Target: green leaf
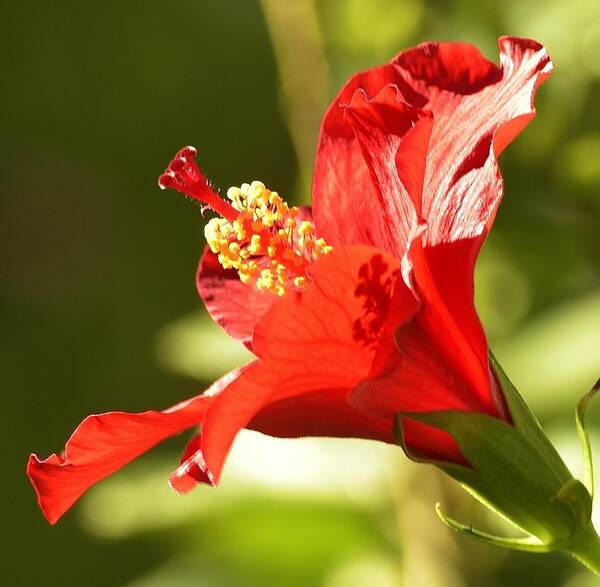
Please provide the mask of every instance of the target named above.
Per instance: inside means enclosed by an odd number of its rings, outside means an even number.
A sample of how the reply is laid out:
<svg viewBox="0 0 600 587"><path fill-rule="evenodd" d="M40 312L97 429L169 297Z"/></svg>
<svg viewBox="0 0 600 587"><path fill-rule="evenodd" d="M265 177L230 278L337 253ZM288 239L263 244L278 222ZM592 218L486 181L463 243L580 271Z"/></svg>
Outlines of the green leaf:
<svg viewBox="0 0 600 587"><path fill-rule="evenodd" d="M589 402L600 390L600 381L599 379L590 392L584 395L578 403L576 411L576 425L582 448L584 464L584 482L593 500L594 492L594 479L592 455L589 435L585 423L585 415Z"/></svg>

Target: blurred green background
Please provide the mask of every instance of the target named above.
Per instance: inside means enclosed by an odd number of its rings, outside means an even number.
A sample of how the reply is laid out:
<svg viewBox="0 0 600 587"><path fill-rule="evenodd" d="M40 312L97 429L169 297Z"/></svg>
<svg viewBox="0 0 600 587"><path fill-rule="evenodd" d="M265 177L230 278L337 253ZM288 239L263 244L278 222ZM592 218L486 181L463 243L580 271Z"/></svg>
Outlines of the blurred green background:
<svg viewBox="0 0 600 587"><path fill-rule="evenodd" d="M509 555L454 536L439 523L432 508L438 499L452 516L503 532L482 509L431 469L406 462L400 450L367 442L316 440L279 441L248 433L236 444L219 490L200 488L185 499L171 494L165 479L179 457L185 438L175 438L93 490L53 529L42 519L23 469L29 450L44 456L60 448L77 423L90 412L163 408L198 392L216 376L244 360L244 352L208 321L194 290L194 272L203 241L200 211L185 199L156 189L156 178L180 145L196 144L204 171L222 188L257 178L297 202L306 202L318 122L328 102L351 72L388 60L396 51L427 39L468 39L497 61L496 38L502 34L530 36L546 44L557 69L539 93L537 119L502 158L507 194L477 270L477 304L497 355L576 471L580 466L573 422L575 402L600 374L600 4L597 0L489 1L473 0L173 0L169 1L7 3L3 8L0 185L0 289L3 458L1 576L4 585L171 587L343 587L527 585L582 587L596 583L574 564L558 556ZM594 420L600 436L600 411Z"/></svg>

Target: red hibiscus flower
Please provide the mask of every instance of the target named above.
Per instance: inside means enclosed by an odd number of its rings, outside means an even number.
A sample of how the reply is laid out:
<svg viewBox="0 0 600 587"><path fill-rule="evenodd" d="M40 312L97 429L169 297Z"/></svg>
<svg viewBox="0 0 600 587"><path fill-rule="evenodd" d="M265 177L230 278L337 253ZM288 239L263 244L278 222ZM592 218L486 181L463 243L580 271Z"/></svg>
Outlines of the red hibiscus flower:
<svg viewBox="0 0 600 587"><path fill-rule="evenodd" d="M510 423L503 393L490 369L487 342L473 305L473 270L477 255L489 230L502 195L502 182L496 158L534 116L533 97L553 67L543 47L529 39L501 38L499 67L487 60L471 45L460 43L426 43L399 54L390 64L357 74L343 88L326 113L321 130L315 166L312 211L292 208L258 181L228 191L228 202L213 192L194 161L196 152L190 146L179 152L160 179L161 188L172 187L204 203L219 215L206 226L209 247L202 257L197 276L198 289L210 314L231 336L245 343L257 359L220 379L204 393L166 410L133 414L114 412L87 417L74 432L62 453L43 460L32 454L27 470L46 518L53 524L90 487L171 435L199 425L170 481L175 490L185 494L199 482L216 484L235 435L244 427L281 437L316 436L362 437L394 443L393 424L396 413L448 410L481 413ZM404 417L404 441L415 454L449 463L467 464L467 459L449 434Z"/></svg>

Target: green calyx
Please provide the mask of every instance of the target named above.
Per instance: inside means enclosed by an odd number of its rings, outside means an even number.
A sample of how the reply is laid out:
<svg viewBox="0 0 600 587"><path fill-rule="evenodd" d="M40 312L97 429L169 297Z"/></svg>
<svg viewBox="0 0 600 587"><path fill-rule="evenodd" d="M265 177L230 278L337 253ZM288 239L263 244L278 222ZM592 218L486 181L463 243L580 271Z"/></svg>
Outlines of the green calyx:
<svg viewBox="0 0 600 587"><path fill-rule="evenodd" d="M574 478L553 446L543 432L537 419L494 358L490 355L491 365L504 396L512 421L512 425L487 415L457 411L442 411L423 413L398 413L396 420L396 435L407 456L413 460L433 464L459 482L466 490L494 512L509 520L524 532L523 537L509 538L495 536L454 520L443 513L439 503L435 508L441 520L453 530L496 546L529 552L548 552L558 550L570 553L597 573L600 568L589 556L600 558L600 543L591 523L593 484L590 443L585 424L585 411L590 399L600 388L600 384L580 401L576 413L577 426L583 449L585 465L584 483ZM403 422L407 418L441 430L451 435L470 466L419 458L404 442Z"/></svg>

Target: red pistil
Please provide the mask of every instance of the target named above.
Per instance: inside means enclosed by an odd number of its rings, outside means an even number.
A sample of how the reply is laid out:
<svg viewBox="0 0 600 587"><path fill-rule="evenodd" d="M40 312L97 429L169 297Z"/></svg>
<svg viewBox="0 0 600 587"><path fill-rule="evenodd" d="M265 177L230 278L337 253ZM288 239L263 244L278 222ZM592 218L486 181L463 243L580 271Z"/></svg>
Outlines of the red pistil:
<svg viewBox="0 0 600 587"><path fill-rule="evenodd" d="M206 204L219 215L231 222L238 218L239 212L212 190L207 180L198 167L195 160L198 151L190 145L179 150L163 174L158 178L158 185L162 190L171 188Z"/></svg>

